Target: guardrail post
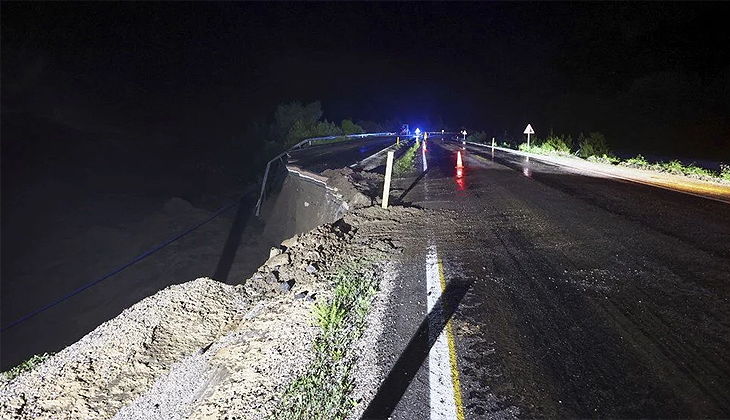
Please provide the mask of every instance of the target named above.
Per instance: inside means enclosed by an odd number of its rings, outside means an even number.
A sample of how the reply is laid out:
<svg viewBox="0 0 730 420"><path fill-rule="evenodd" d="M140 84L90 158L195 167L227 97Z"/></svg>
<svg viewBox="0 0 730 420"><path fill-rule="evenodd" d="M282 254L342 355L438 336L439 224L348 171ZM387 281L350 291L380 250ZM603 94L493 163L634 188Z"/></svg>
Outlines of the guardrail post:
<svg viewBox="0 0 730 420"><path fill-rule="evenodd" d="M388 205L389 196L393 162L394 156L394 151L388 151L387 155L387 159L385 176L385 180L383 194L382 204L382 208L387 209Z"/></svg>

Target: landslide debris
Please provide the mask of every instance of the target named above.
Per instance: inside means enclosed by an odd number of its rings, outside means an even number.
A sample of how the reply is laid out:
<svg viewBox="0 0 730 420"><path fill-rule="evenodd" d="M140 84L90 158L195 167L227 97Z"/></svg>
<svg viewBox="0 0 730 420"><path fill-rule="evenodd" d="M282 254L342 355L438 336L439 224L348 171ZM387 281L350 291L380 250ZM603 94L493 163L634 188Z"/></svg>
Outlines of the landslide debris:
<svg viewBox="0 0 730 420"><path fill-rule="evenodd" d="M12 419L110 418L122 407L146 389L150 387L157 377L185 355L196 352L227 331L231 323L249 303L240 287L229 286L210 279L201 278L182 285L171 286L123 311L119 316L101 325L74 344L61 351L31 371L23 373L5 385L0 396L0 418Z"/></svg>
<svg viewBox="0 0 730 420"><path fill-rule="evenodd" d="M348 212L344 218L283 241L280 247L272 248L269 259L242 285L228 286L207 277L169 287L137 303L37 367L0 386L0 419L73 419L96 418L139 419L208 419L231 418L258 419L274 413L286 386L302 373L313 359L313 342L318 333L311 310L318 301L327 301L332 295L331 278L338 268L357 258L399 254L401 245L396 238L406 229L418 229L425 209L395 207L387 209L371 206ZM373 395L377 384L374 363L377 334L367 334L357 345L363 352L355 370L358 376L353 394L361 401ZM368 319L376 332L384 311ZM350 181L359 175L343 169L338 175ZM378 181L360 176L364 190ZM378 277L385 261L370 267Z"/></svg>

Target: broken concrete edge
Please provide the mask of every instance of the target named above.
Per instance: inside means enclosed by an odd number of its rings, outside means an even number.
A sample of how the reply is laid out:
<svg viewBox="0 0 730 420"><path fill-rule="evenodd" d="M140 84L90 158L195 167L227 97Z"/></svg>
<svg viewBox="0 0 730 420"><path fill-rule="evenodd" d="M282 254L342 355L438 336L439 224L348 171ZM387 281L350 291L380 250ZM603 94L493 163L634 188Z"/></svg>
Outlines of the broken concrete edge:
<svg viewBox="0 0 730 420"><path fill-rule="evenodd" d="M362 174L362 172L356 172L349 168L329 169L322 172L322 174L317 174L292 165L287 165L287 170L303 179L312 181L326 188L328 193L331 193L340 204L344 212L338 212L337 216L341 217L343 213L353 209L368 207L375 204L374 197L369 197L361 192L357 187L357 183L352 179L353 175L357 173ZM380 176L375 174L370 174L373 176Z"/></svg>
<svg viewBox="0 0 730 420"><path fill-rule="evenodd" d="M336 256L340 257L356 230L339 219L283 241L280 248L242 285L231 286L206 277L168 287L132 306L33 369L0 386L0 418L85 418L89 417L144 418L206 418L228 412L256 414L272 411L285 386L302 373L311 357L312 343L317 333L311 314L313 302L328 300L332 284L325 280ZM181 395L184 400L171 400L169 395ZM189 371L197 372L192 380Z"/></svg>

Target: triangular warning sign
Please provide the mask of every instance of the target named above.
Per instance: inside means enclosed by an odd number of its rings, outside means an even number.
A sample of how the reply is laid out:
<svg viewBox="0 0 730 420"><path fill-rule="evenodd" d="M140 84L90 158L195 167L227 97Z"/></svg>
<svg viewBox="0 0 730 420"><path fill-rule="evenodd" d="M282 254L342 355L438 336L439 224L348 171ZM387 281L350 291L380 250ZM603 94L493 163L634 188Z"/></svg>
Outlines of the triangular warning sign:
<svg viewBox="0 0 730 420"><path fill-rule="evenodd" d="M531 124L528 124L523 133L524 134L533 134L535 133L532 127L531 128Z"/></svg>

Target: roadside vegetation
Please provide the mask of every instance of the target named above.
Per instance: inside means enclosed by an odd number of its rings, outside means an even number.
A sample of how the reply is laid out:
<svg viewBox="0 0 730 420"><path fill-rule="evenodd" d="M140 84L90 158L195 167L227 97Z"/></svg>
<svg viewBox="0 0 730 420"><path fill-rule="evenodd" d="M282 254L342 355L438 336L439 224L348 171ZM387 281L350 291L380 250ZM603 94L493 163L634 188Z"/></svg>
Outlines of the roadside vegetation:
<svg viewBox="0 0 730 420"><path fill-rule="evenodd" d="M730 165L721 163L719 172L697 166L693 163L684 164L677 160L650 163L641 155L625 159L618 158L610 150L608 140L599 132L592 132L586 137L582 132L575 141L570 135L556 134L551 131L544 139L536 136L531 137L530 147L525 143L516 145L506 132L501 136L497 142L501 147L512 148L527 152L539 154L582 158L588 161L655 171L713 181L720 179L730 181ZM485 144L491 144L491 140L483 133L476 133L468 136L467 140Z"/></svg>
<svg viewBox="0 0 730 420"><path fill-rule="evenodd" d="M420 144L416 143L409 147L406 151L395 163L393 169L393 176L399 177L404 175L415 170L415 157Z"/></svg>
<svg viewBox="0 0 730 420"><path fill-rule="evenodd" d="M11 369L7 371L2 373L2 379L5 381L10 381L14 379L22 373L33 369L42 363L50 357L51 357L53 353L44 353L39 355L35 355L28 359Z"/></svg>
<svg viewBox="0 0 730 420"><path fill-rule="evenodd" d="M636 155L638 156L622 161L619 160L618 164L622 166L651 170L679 175L681 175L703 179L721 179L730 180L730 168L726 165L721 165L721 170L717 172L697 166L693 163L685 165L678 161L674 160L667 162L662 162L650 163L641 155Z"/></svg>
<svg viewBox="0 0 730 420"><path fill-rule="evenodd" d="M373 260L362 259L343 264L330 280L334 288L333 296L329 301L316 304L313 311L314 322L319 326L319 333L313 344L314 355L312 361L303 374L296 379L286 388L277 412L272 415L270 419L312 419L317 418L344 419L357 403L350 397L354 386L353 370L357 356L352 349L354 344L362 335L366 326L366 318L379 284L375 272L372 268Z"/></svg>
<svg viewBox="0 0 730 420"><path fill-rule="evenodd" d="M488 137L486 133L487 132L480 131L482 132L476 132L471 134L467 134L466 141L485 144L490 143L492 142L488 142Z"/></svg>

